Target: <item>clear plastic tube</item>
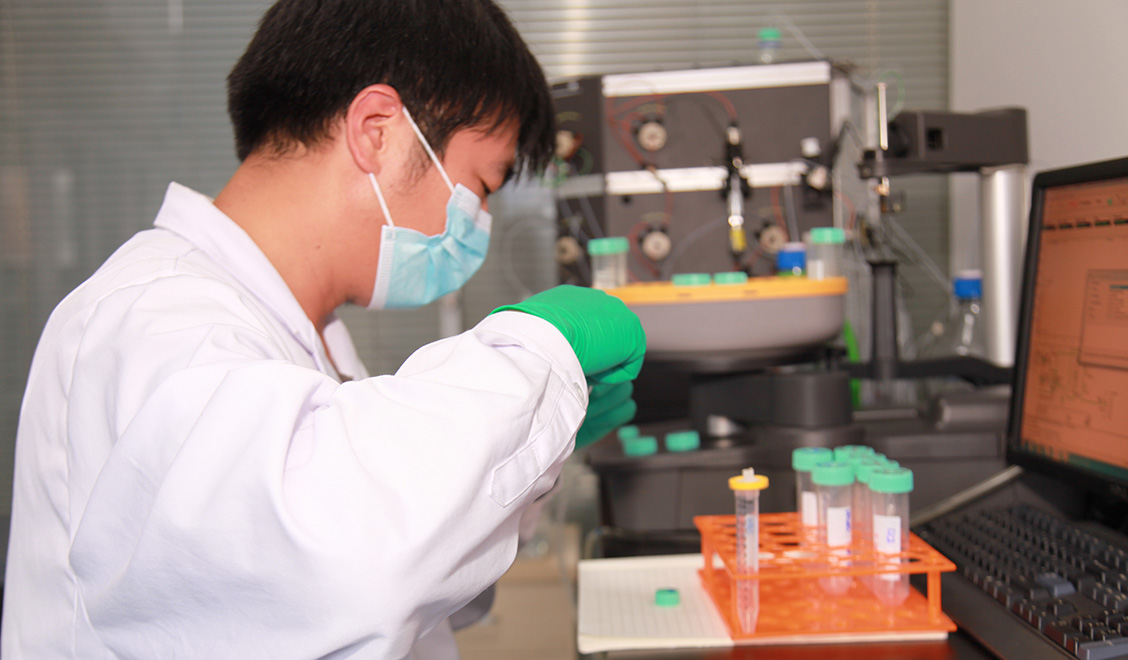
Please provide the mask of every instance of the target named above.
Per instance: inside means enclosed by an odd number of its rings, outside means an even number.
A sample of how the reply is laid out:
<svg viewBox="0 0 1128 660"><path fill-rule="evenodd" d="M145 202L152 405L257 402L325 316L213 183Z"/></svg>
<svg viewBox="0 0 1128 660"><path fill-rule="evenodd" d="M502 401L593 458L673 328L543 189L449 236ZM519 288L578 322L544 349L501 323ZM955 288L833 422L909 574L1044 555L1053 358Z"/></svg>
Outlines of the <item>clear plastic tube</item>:
<svg viewBox="0 0 1128 660"><path fill-rule="evenodd" d="M852 542L853 469L850 464L843 462L828 462L817 465L812 473L818 500L820 542L832 553L844 556L849 556ZM818 581L824 593L833 596L844 595L851 587L854 581L850 575L820 577Z"/></svg>
<svg viewBox="0 0 1128 660"><path fill-rule="evenodd" d="M792 454L792 466L795 471L796 495L796 509L799 514L801 529L801 543L808 544L816 541L818 536L818 502L812 475L812 470L817 463L833 460L833 452L830 448L814 447L802 447L794 450Z"/></svg>
<svg viewBox="0 0 1128 660"><path fill-rule="evenodd" d="M768 478L756 475L752 468L746 468L741 475L730 479L729 484L734 493L736 518L736 550L737 572L742 575L758 574L759 562L759 492L768 486ZM738 579L737 588L737 606L741 629L745 633L755 632L759 611L759 581L754 579Z"/></svg>
<svg viewBox="0 0 1128 660"><path fill-rule="evenodd" d="M871 506L873 525L873 546L879 565L896 570L904 560L900 555L908 549L909 535L909 494L912 489L912 472L904 468L882 468L873 470L870 474ZM876 598L886 606L897 606L904 602L909 593L909 579L907 573L891 572L875 574L869 585Z"/></svg>

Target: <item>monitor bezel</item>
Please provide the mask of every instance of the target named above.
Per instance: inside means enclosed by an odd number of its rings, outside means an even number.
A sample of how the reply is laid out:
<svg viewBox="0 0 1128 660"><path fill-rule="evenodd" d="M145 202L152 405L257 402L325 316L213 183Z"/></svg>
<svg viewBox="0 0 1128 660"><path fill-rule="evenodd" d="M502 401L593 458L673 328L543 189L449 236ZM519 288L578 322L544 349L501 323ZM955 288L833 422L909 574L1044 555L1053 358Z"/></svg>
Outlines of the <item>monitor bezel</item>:
<svg viewBox="0 0 1128 660"><path fill-rule="evenodd" d="M1062 186L1098 182L1111 179L1128 178L1128 157L1042 172L1036 175L1033 182L1022 290L1020 302L1018 332L1009 416L1006 453L1008 463L1057 479L1065 480L1100 496L1114 498L1128 501L1128 479L1122 480L1112 476L1054 461L1022 449L1021 444L1022 418L1021 414L1025 389L1018 384L1026 382L1029 353L1030 332L1033 310L1033 291L1042 232L1041 218L1047 189Z"/></svg>

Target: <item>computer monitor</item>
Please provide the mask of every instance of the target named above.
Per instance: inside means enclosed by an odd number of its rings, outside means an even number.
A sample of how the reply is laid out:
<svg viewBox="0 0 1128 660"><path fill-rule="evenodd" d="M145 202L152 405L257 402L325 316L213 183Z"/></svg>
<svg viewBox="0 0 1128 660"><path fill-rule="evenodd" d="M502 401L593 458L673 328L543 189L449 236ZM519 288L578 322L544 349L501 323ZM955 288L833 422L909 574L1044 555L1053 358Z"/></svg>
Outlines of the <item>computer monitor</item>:
<svg viewBox="0 0 1128 660"><path fill-rule="evenodd" d="M1008 437L1008 461L1122 499L1128 499L1128 158L1040 173L1034 181Z"/></svg>

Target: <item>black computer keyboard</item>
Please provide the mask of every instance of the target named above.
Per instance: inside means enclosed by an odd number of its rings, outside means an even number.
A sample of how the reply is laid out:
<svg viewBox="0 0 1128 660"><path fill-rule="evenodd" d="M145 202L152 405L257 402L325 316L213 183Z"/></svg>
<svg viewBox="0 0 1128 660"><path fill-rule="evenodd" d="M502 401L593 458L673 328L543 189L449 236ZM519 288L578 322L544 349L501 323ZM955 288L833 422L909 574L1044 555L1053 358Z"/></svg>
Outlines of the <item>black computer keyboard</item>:
<svg viewBox="0 0 1128 660"><path fill-rule="evenodd" d="M952 575L943 581L944 608L959 626L1004 658L1075 657L1084 660L1128 659L1128 549L1084 529L1029 506L1017 505L1009 508L953 515L931 522L917 531L922 538L955 562L963 579Z"/></svg>

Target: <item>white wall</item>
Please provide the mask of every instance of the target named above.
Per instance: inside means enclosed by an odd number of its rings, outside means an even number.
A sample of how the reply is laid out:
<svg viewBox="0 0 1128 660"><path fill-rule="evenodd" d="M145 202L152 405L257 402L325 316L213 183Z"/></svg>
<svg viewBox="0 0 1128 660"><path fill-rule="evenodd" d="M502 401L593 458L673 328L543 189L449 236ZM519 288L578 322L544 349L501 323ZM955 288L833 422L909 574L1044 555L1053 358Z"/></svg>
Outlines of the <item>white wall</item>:
<svg viewBox="0 0 1128 660"><path fill-rule="evenodd" d="M972 111L1001 106L1022 106L1028 108L1031 172L1128 155L1128 0L951 0L950 105L954 111ZM979 266L975 219L977 215L977 186L974 176L953 176L951 259L952 270Z"/></svg>

